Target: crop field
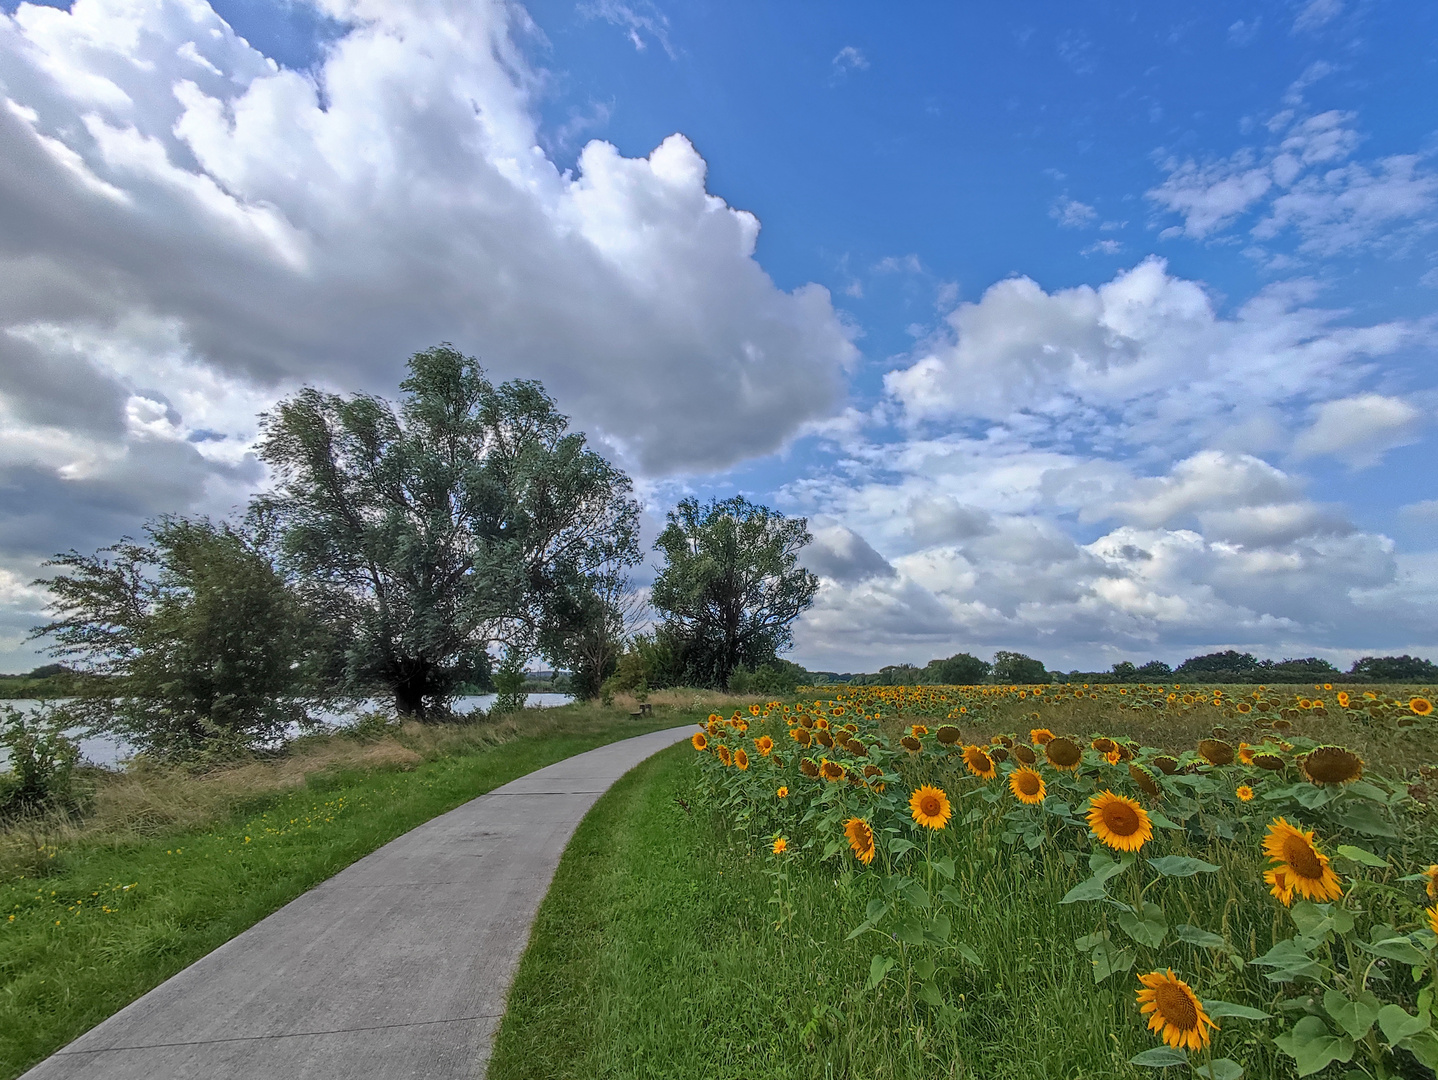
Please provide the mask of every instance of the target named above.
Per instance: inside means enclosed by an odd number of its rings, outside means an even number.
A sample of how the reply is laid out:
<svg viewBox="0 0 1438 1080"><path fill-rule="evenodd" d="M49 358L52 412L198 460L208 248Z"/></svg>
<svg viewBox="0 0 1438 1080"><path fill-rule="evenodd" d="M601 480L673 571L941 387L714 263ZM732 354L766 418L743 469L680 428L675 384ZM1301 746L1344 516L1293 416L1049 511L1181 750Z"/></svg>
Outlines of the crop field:
<svg viewBox="0 0 1438 1080"><path fill-rule="evenodd" d="M602 802L562 867L517 980L493 1075L516 1076L539 1061L550 1076L795 1077L1429 1077L1438 1060L1433 1014L1438 916L1438 837L1430 807L1434 730L1429 687L1103 686L824 688L709 719L680 757L661 756L629 787Z"/></svg>

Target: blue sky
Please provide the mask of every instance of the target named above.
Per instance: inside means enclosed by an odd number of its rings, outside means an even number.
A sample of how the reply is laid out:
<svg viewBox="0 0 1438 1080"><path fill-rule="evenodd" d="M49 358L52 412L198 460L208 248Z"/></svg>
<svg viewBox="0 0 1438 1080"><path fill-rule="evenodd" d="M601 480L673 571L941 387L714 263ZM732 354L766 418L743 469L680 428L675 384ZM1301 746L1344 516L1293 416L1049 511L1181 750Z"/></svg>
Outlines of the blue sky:
<svg viewBox="0 0 1438 1080"><path fill-rule="evenodd" d="M392 392L406 352L444 338L480 355L496 374L541 376L566 409L635 475L654 523L679 496L744 493L811 518L823 590L797 631L795 658L816 667L851 669L1017 647L1067 669L1234 646L1277 657L1436 650L1438 487L1431 470L1438 259L1437 13L1425 5L1332 0L1252 4L838 4L585 2L391 4L78 0L70 9L10 5L0 36L0 88L10 103L0 141L18 164L0 181L0 235L12 287L1 291L0 480L13 495L0 523L0 666L23 666L39 594L24 585L46 551L97 546L160 511L224 512L266 479L249 452L254 413L302 382Z"/></svg>

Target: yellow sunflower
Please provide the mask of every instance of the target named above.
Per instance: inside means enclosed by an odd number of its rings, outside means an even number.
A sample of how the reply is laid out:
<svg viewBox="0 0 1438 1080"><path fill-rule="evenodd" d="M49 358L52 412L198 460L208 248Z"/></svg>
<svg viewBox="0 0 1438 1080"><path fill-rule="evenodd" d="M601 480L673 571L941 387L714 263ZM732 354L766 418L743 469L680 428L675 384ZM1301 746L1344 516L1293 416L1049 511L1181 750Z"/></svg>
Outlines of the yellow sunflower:
<svg viewBox="0 0 1438 1080"><path fill-rule="evenodd" d="M1030 731L1030 742L1035 745L1045 745L1055 737L1051 730L1044 728L1037 728Z"/></svg>
<svg viewBox="0 0 1438 1080"><path fill-rule="evenodd" d="M813 778L819 777L819 766L809 758L806 757L801 759L799 767L801 772L806 776Z"/></svg>
<svg viewBox="0 0 1438 1080"><path fill-rule="evenodd" d="M916 737L921 737L929 734L929 730L926 725L919 724L911 726L909 734L910 734Z"/></svg>
<svg viewBox="0 0 1438 1080"><path fill-rule="evenodd" d="M804 727L796 727L790 731L791 737L800 745L807 748L812 742L812 735L808 729Z"/></svg>
<svg viewBox="0 0 1438 1080"><path fill-rule="evenodd" d="M844 832L855 858L866 865L873 861L875 854L874 834L869 823L859 818L855 817L847 820L844 825Z"/></svg>
<svg viewBox="0 0 1438 1080"><path fill-rule="evenodd" d="M1413 696L1409 702L1409 709L1414 715L1423 716L1428 716L1433 712L1434 706L1431 700L1425 697L1419 696Z"/></svg>
<svg viewBox="0 0 1438 1080"><path fill-rule="evenodd" d="M1046 759L1050 765L1061 770L1076 772L1082 760L1082 749L1070 739L1062 737L1054 737L1044 743L1043 747Z"/></svg>
<svg viewBox="0 0 1438 1080"><path fill-rule="evenodd" d="M820 766L820 775L826 780L832 782L836 782L844 778L847 772L843 765L836 762L825 759Z"/></svg>
<svg viewBox="0 0 1438 1080"><path fill-rule="evenodd" d="M963 749L963 760L968 771L975 776L986 780L993 779L996 774L996 767L994 761L988 752L976 745L969 745Z"/></svg>
<svg viewBox="0 0 1438 1080"><path fill-rule="evenodd" d="M918 754L922 749L922 742L917 738L910 735L905 735L900 740L900 745L911 754Z"/></svg>
<svg viewBox="0 0 1438 1080"><path fill-rule="evenodd" d="M958 742L961 736L960 729L952 725L943 725L938 728L936 735L939 742L946 746L951 746Z"/></svg>
<svg viewBox="0 0 1438 1080"><path fill-rule="evenodd" d="M1438 907L1427 907L1425 911L1428 927L1433 933L1438 934Z"/></svg>
<svg viewBox="0 0 1438 1080"><path fill-rule="evenodd" d="M929 785L924 785L912 792L909 803L913 819L921 826L935 830L941 830L945 828L952 812L947 795L939 788Z"/></svg>
<svg viewBox="0 0 1438 1080"><path fill-rule="evenodd" d="M761 756L767 757L771 752L774 746L774 741L769 735L763 735L755 741L756 748Z"/></svg>
<svg viewBox="0 0 1438 1080"><path fill-rule="evenodd" d="M721 744L717 747L715 752L723 765L727 767L732 764L733 758L729 748Z"/></svg>
<svg viewBox="0 0 1438 1080"><path fill-rule="evenodd" d="M1349 706L1351 699L1349 694L1345 691L1338 691L1337 698L1338 703L1341 707L1346 708Z"/></svg>
<svg viewBox="0 0 1438 1080"><path fill-rule="evenodd" d="M1235 756L1233 747L1226 742L1216 739L1204 739L1199 742L1198 751L1210 764L1217 766L1223 766L1231 764L1234 760Z"/></svg>
<svg viewBox="0 0 1438 1080"><path fill-rule="evenodd" d="M691 742L695 750L702 751L707 748L707 739L705 733L701 732L697 732L691 736Z"/></svg>
<svg viewBox="0 0 1438 1080"><path fill-rule="evenodd" d="M742 747L733 752L734 764L741 771L749 769L749 758L747 753Z"/></svg>
<svg viewBox="0 0 1438 1080"><path fill-rule="evenodd" d="M1021 767L1010 774L1008 781L1011 791L1018 800L1027 805L1039 805L1043 803L1046 793L1045 781L1038 772L1025 766Z"/></svg>
<svg viewBox="0 0 1438 1080"><path fill-rule="evenodd" d="M1209 1030L1218 1027L1207 1015L1201 1002L1189 986L1169 969L1165 972L1155 971L1138 977L1143 987L1136 995L1142 1014L1149 1016L1148 1029L1160 1035L1164 1043L1175 1048L1197 1051L1207 1046L1210 1040Z"/></svg>
<svg viewBox="0 0 1438 1080"><path fill-rule="evenodd" d="M1255 794L1251 786L1245 784L1238 787L1235 794L1238 799L1243 802L1248 802L1254 800Z"/></svg>
<svg viewBox="0 0 1438 1080"><path fill-rule="evenodd" d="M1339 746L1325 745L1314 749L1300 759L1299 764L1305 778L1315 785L1343 785L1361 778L1363 774L1363 761L1353 752Z"/></svg>
<svg viewBox="0 0 1438 1080"><path fill-rule="evenodd" d="M1019 744L1014 747L1014 756L1025 765L1035 765L1038 759L1037 755L1031 747Z"/></svg>
<svg viewBox="0 0 1438 1080"><path fill-rule="evenodd" d="M1087 819L1092 830L1102 843L1118 851L1129 852L1138 851L1152 836L1152 825L1146 812L1136 801L1107 790L1091 799Z"/></svg>
<svg viewBox="0 0 1438 1080"><path fill-rule="evenodd" d="M788 843L786 838L782 837L778 837L773 841L772 853L777 856L782 855L787 849Z"/></svg>
<svg viewBox="0 0 1438 1080"><path fill-rule="evenodd" d="M1316 847L1313 831L1303 832L1279 816L1269 825L1263 844L1264 852L1276 865L1265 873L1265 880L1272 888L1272 894L1287 906L1291 904L1295 893L1310 900L1323 901L1340 899L1343 891L1340 880L1329 864L1329 858Z"/></svg>
<svg viewBox="0 0 1438 1080"><path fill-rule="evenodd" d="M785 786L781 786L777 789L776 796L779 798L787 798L789 794L789 789Z"/></svg>

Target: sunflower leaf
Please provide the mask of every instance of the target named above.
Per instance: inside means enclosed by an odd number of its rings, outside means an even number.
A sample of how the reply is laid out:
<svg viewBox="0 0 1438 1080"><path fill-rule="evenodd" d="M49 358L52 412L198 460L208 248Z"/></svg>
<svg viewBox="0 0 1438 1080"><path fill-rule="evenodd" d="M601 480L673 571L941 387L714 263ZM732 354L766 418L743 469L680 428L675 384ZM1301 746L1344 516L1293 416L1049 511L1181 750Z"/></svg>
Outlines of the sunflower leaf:
<svg viewBox="0 0 1438 1080"><path fill-rule="evenodd" d="M1232 1018L1258 1021L1272 1018L1270 1014L1254 1008L1220 1000L1204 1000L1203 1004L1205 1009L1211 1018Z"/></svg>
<svg viewBox="0 0 1438 1080"><path fill-rule="evenodd" d="M1381 926L1373 928L1371 944L1360 939L1354 942L1358 947L1371 955L1394 960L1406 965L1416 966L1426 964L1427 956L1415 946L1407 935L1400 935L1390 927Z"/></svg>
<svg viewBox="0 0 1438 1080"><path fill-rule="evenodd" d="M936 944L942 944L947 943L952 927L951 921L947 915L937 914L925 930L925 936Z"/></svg>
<svg viewBox="0 0 1438 1080"><path fill-rule="evenodd" d="M1357 803L1348 807L1338 819L1342 825L1366 836L1386 838L1396 838L1398 834L1396 829L1372 803Z"/></svg>
<svg viewBox="0 0 1438 1080"><path fill-rule="evenodd" d="M1430 1017L1425 1013L1421 1013L1416 1016L1407 1013L1401 1006L1394 1004L1387 1004L1380 1010L1377 1020L1379 1025L1390 1044L1395 1044L1413 1036L1430 1027Z"/></svg>
<svg viewBox="0 0 1438 1080"><path fill-rule="evenodd" d="M1095 984L1099 984L1111 976L1130 970L1133 966L1136 958L1133 950L1120 947L1110 940L1106 940L1094 949L1090 955L1091 966Z"/></svg>
<svg viewBox="0 0 1438 1080"><path fill-rule="evenodd" d="M982 968L983 964L980 956L974 949L965 943L961 942L956 942L954 948L970 963L976 967Z"/></svg>
<svg viewBox="0 0 1438 1080"><path fill-rule="evenodd" d="M944 1004L942 994L933 982L924 982L918 992L918 997L927 1004L934 1008L939 1008Z"/></svg>
<svg viewBox="0 0 1438 1080"><path fill-rule="evenodd" d="M1244 1068L1231 1059L1226 1058L1214 1059L1210 1064L1193 1066L1193 1075L1208 1080L1240 1080L1244 1075Z"/></svg>
<svg viewBox="0 0 1438 1080"><path fill-rule="evenodd" d="M1170 819L1166 814L1156 810L1149 810L1148 813L1151 821L1156 827L1174 831L1183 831L1184 827Z"/></svg>
<svg viewBox="0 0 1438 1080"><path fill-rule="evenodd" d="M1173 855L1147 859L1148 863L1160 874L1167 877L1188 877L1200 873L1212 873L1220 870L1217 865L1193 857Z"/></svg>
<svg viewBox="0 0 1438 1080"><path fill-rule="evenodd" d="M1438 1069L1438 1035L1430 1029L1420 1032L1403 1040L1400 1045L1411 1052L1419 1061L1430 1069Z"/></svg>
<svg viewBox="0 0 1438 1080"><path fill-rule="evenodd" d="M1106 879L1096 875L1077 885L1068 891L1060 901L1061 906L1079 902L1108 899L1105 883Z"/></svg>
<svg viewBox="0 0 1438 1080"><path fill-rule="evenodd" d="M876 988L883 980L887 974L895 965L895 961L890 956L876 955L871 958L870 973L865 988L866 992Z"/></svg>
<svg viewBox="0 0 1438 1080"><path fill-rule="evenodd" d="M1354 1040L1361 1040L1367 1035L1378 1018L1383 1005L1373 992L1365 990L1357 999L1351 999L1345 994L1333 989L1325 991L1323 999L1324 1009Z"/></svg>
<svg viewBox="0 0 1438 1080"><path fill-rule="evenodd" d="M1197 946L1205 948L1226 948L1226 941L1222 936L1188 924L1179 924L1175 929L1175 934L1178 940Z"/></svg>
<svg viewBox="0 0 1438 1080"><path fill-rule="evenodd" d="M1318 1072L1334 1061L1345 1062L1351 1060L1355 1049L1353 1040L1347 1035L1334 1037L1321 1017L1307 1016L1298 1021L1291 1031L1277 1037L1275 1042L1283 1052L1295 1059L1298 1076L1303 1077Z"/></svg>
<svg viewBox="0 0 1438 1080"><path fill-rule="evenodd" d="M955 874L955 866L953 858L948 855L942 858L934 861L929 865L940 874L949 881L953 881Z"/></svg>
<svg viewBox="0 0 1438 1080"><path fill-rule="evenodd" d="M1147 1050L1131 1058L1129 1063L1143 1067L1156 1068L1163 1068L1186 1065L1190 1062L1187 1054L1181 1050L1166 1046L1162 1046Z"/></svg>
<svg viewBox="0 0 1438 1080"><path fill-rule="evenodd" d="M1162 908L1153 902L1145 902L1141 914L1131 911L1121 912L1118 917L1119 926L1132 938L1140 944L1156 947L1160 946L1167 935L1168 927Z"/></svg>
<svg viewBox="0 0 1438 1080"><path fill-rule="evenodd" d="M1358 780L1346 786L1347 794L1387 805L1389 801L1388 793L1367 780Z"/></svg>
<svg viewBox="0 0 1438 1080"><path fill-rule="evenodd" d="M1264 955L1249 961L1250 965L1273 968L1265 977L1272 982L1290 982L1303 977L1320 978L1325 971L1295 939L1286 939L1277 943Z"/></svg>

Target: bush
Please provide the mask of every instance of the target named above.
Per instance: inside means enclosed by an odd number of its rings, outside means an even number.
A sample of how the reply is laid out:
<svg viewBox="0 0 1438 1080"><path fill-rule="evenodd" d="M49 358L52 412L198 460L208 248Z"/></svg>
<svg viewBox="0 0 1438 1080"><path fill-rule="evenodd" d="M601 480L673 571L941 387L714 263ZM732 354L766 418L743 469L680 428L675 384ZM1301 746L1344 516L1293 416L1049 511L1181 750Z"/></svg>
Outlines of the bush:
<svg viewBox="0 0 1438 1080"><path fill-rule="evenodd" d="M12 819L30 814L78 811L81 801L76 791L75 774L79 759L79 745L64 730L70 717L61 709L44 706L30 716L10 706L0 706L0 743L9 753L9 771L0 775L0 819Z"/></svg>

